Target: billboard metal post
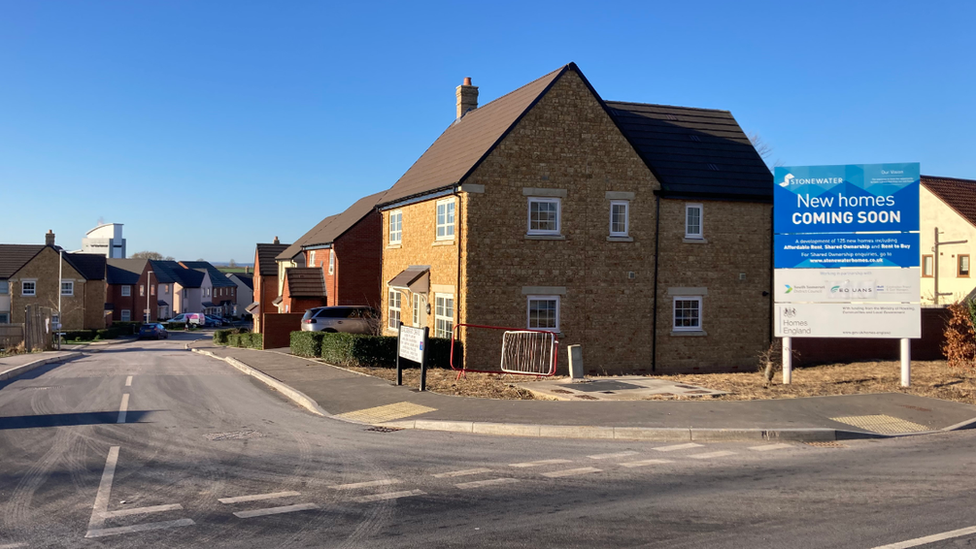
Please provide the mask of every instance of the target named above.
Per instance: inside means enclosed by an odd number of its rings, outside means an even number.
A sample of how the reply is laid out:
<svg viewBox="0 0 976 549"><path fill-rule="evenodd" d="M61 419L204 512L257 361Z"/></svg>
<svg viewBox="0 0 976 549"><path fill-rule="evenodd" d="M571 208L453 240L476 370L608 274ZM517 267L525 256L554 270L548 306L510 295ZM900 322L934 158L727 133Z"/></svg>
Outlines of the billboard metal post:
<svg viewBox="0 0 976 549"><path fill-rule="evenodd" d="M400 346L400 339L403 325L401 321L398 326L397 347L398 350L396 358L396 386L402 386L402 368L400 354L399 350Z"/></svg>
<svg viewBox="0 0 976 549"><path fill-rule="evenodd" d="M420 386L419 390L422 392L426 391L427 363L429 336L429 327L424 327L423 332L423 359L421 362L421 369Z"/></svg>
<svg viewBox="0 0 976 549"><path fill-rule="evenodd" d="M910 379L911 372L910 349L910 339L906 338L902 338L900 348L901 370L901 387L910 387L911 382Z"/></svg>
<svg viewBox="0 0 976 549"><path fill-rule="evenodd" d="M792 370L792 342L790 337L782 337L782 356L783 378L783 384L787 385L791 384Z"/></svg>

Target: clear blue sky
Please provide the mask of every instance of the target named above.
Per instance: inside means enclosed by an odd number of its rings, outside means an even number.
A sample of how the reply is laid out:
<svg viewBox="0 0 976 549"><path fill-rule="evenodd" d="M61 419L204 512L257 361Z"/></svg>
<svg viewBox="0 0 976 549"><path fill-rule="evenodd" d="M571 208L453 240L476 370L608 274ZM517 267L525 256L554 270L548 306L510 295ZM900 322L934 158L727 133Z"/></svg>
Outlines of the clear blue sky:
<svg viewBox="0 0 976 549"><path fill-rule="evenodd" d="M757 132L774 150L771 161L791 165L919 161L925 174L976 179L976 54L972 41L976 2L817 2L802 8L791 2L465 2L228 2L206 1L35 2L0 0L0 243L40 243L49 228L67 249L79 248L83 234L100 220L124 223L129 252L152 250L181 259L250 262L257 242L294 240L324 217L341 211L360 197L390 187L454 118L455 88L468 75L479 88L483 104L573 60L604 99L729 109L748 133Z"/></svg>

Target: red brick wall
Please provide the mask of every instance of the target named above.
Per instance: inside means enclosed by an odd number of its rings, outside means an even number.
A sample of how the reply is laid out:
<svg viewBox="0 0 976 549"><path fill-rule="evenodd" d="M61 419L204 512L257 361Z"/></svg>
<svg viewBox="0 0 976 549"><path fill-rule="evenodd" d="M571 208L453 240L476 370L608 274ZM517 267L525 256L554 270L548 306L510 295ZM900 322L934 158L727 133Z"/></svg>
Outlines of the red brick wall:
<svg viewBox="0 0 976 549"><path fill-rule="evenodd" d="M264 349L270 349L290 346L290 333L301 329L301 320L304 313L266 313L262 315L261 323L263 327L263 345Z"/></svg>
<svg viewBox="0 0 976 549"><path fill-rule="evenodd" d="M374 210L354 225L334 242L336 257L335 276L328 276L328 256L325 257L325 271L330 305L359 305L366 304L380 309L381 276L382 272L383 221L382 214Z"/></svg>

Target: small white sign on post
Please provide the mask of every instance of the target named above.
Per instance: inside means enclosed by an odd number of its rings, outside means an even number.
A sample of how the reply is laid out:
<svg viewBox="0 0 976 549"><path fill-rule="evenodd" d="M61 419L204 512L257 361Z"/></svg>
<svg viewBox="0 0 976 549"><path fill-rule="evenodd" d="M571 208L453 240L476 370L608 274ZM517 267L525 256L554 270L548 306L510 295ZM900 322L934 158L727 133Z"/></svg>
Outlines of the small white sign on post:
<svg viewBox="0 0 976 549"><path fill-rule="evenodd" d="M401 326L399 334L399 344L398 353L399 357L419 363L422 363L424 358L424 329L405 326Z"/></svg>

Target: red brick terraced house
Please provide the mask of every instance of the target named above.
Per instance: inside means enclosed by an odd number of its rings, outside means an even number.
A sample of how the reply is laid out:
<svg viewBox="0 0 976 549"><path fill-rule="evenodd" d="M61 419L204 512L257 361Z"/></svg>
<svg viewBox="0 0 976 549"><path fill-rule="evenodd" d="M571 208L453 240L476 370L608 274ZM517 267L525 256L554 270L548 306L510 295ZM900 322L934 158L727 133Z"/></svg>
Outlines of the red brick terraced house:
<svg viewBox="0 0 976 549"><path fill-rule="evenodd" d="M150 309L150 321L159 320L158 278L155 273L151 276L152 266L148 259L107 259L106 278L107 285L106 306L106 315L111 317L111 321L144 321L146 306Z"/></svg>
<svg viewBox="0 0 976 549"><path fill-rule="evenodd" d="M565 373L566 345L581 344L586 370L616 373L723 371L751 367L770 341L770 304L772 175L729 111L604 101L575 64L569 64L480 107L477 88L468 80L457 89L456 119L382 198L378 206L383 215L382 322L387 334L395 334L397 323L430 327L433 337L449 337L457 323L547 330L560 334L559 368ZM476 329L460 329L468 368L498 369L501 335Z"/></svg>
<svg viewBox="0 0 976 549"><path fill-rule="evenodd" d="M253 316L253 328L255 333L262 333L261 318L262 313L273 313L278 312L274 302L279 295L278 266L275 258L290 245L282 244L276 236L272 243L258 243L256 246L254 262L255 268L253 283L254 302L247 306L245 311Z"/></svg>

